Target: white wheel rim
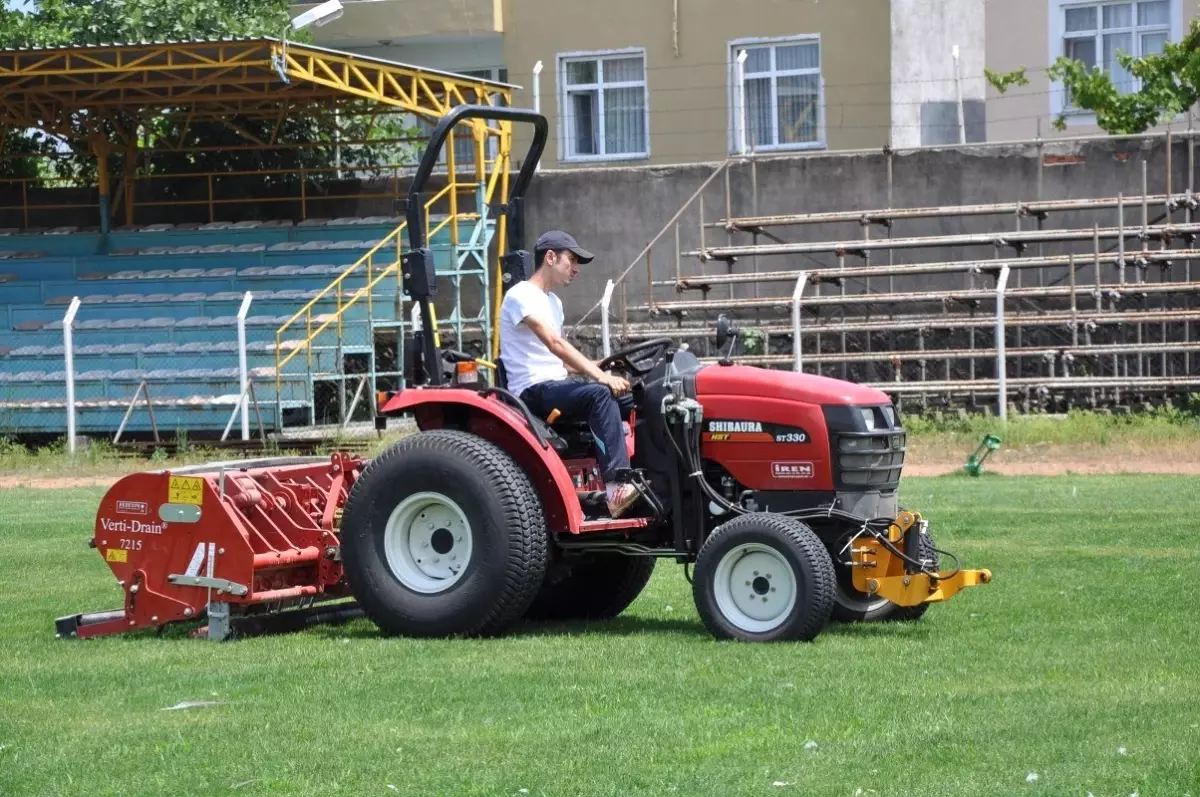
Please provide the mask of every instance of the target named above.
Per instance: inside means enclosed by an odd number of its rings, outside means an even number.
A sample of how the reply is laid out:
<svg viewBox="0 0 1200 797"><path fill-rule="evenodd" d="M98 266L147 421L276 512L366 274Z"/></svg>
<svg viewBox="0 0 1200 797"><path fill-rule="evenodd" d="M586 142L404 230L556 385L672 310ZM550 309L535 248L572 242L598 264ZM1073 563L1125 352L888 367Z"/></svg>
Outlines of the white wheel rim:
<svg viewBox="0 0 1200 797"><path fill-rule="evenodd" d="M714 578L714 589L717 606L726 620L742 631L753 633L761 633L773 630L784 624L794 608L797 594L797 582L793 567L781 553L772 547L757 543L745 543L734 548L723 556L717 566Z"/></svg>
<svg viewBox="0 0 1200 797"><path fill-rule="evenodd" d="M423 594L435 594L447 590L459 581L469 565L473 547L470 525L456 502L439 493L422 492L408 496L392 512L387 521L384 536L384 549L387 564L393 575L407 588Z"/></svg>

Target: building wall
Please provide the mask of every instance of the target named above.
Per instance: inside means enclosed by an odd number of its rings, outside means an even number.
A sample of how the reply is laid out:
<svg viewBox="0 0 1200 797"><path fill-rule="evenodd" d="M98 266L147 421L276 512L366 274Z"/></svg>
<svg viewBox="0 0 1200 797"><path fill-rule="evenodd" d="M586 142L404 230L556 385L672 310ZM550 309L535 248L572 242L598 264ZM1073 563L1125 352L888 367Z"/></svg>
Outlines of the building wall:
<svg viewBox="0 0 1200 797"><path fill-rule="evenodd" d="M892 42L891 56L893 147L906 147L959 143L960 139L958 120L958 88L961 83L965 142L984 141L986 133L984 63L985 57L984 0L891 0ZM957 46L959 55L957 82L953 52Z"/></svg>
<svg viewBox="0 0 1200 797"><path fill-rule="evenodd" d="M493 36L430 38L386 45L357 46L347 49L357 54L444 71L463 72L489 69L498 70L504 67L502 37L498 34Z"/></svg>
<svg viewBox="0 0 1200 797"><path fill-rule="evenodd" d="M559 158L566 141L559 99L564 77L558 65L559 54L634 48L643 53L649 107L647 130L649 155L615 162L653 164L711 160L725 158L736 138L731 132L732 89L730 43L742 39L806 35L819 38L821 79L824 99L820 147L835 149L881 147L886 144L890 122L890 21L888 0L756 0L747 3L722 0L614 0L589 4L551 0L504 0L504 59L511 81L524 87L513 97L516 105L533 106L533 65L541 60L541 110L552 122L552 136L543 165L582 165ZM525 151L527 131L518 131L517 156Z"/></svg>
<svg viewBox="0 0 1200 797"><path fill-rule="evenodd" d="M987 66L1001 74L1025 67L1029 85L1021 87L1012 87L1003 96L992 87L987 86L988 108L987 134L990 141L1032 139L1040 133L1045 137L1089 135L1101 133L1090 113L1068 116L1066 131L1055 131L1052 125L1063 102L1061 86L1050 81L1045 71L1061 53L1064 22L1064 6L1092 5L1074 0L986 0L986 26ZM1200 14L1196 0L1169 0L1170 39L1177 42L1184 35L1191 20ZM1186 128L1186 116L1172 124Z"/></svg>

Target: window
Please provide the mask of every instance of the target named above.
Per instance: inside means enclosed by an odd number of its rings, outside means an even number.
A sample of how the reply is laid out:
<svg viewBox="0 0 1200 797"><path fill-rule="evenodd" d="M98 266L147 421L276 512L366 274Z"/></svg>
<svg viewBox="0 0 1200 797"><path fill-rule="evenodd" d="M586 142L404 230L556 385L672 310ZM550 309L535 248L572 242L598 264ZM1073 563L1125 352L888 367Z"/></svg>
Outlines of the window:
<svg viewBox="0 0 1200 797"><path fill-rule="evenodd" d="M777 150L822 147L824 134L820 40L816 35L774 40L748 40L731 42L729 57L731 75L731 151L737 152L742 126L746 127L746 146L752 150ZM747 55L744 66L744 115L740 112L739 95L743 88L737 85L736 59L743 49Z"/></svg>
<svg viewBox="0 0 1200 797"><path fill-rule="evenodd" d="M1140 2L1090 3L1065 3L1060 7L1061 51L1062 56L1079 60L1089 67L1099 67L1107 71L1119 93L1129 93L1138 90L1138 82L1116 59L1120 51L1137 57L1159 53L1176 28L1178 0L1150 0ZM1065 110L1072 110L1069 101Z"/></svg>
<svg viewBox="0 0 1200 797"><path fill-rule="evenodd" d="M628 50L619 52L568 54L560 55L558 69L560 115L562 119L559 154L561 160L606 160L643 158L649 155L648 131L649 121L647 87L644 50Z"/></svg>

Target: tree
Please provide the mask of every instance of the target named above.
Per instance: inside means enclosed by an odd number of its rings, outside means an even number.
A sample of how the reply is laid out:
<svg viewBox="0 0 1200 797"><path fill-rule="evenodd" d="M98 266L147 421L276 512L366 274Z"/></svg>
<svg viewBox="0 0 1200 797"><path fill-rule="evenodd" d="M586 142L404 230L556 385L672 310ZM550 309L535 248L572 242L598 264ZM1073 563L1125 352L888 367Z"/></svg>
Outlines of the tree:
<svg viewBox="0 0 1200 797"><path fill-rule="evenodd" d="M1098 67L1089 67L1081 61L1060 56L1047 71L1049 78L1061 82L1074 107L1093 112L1098 126L1109 134L1137 134L1188 111L1200 98L1200 20L1192 20L1188 32L1180 42L1166 42L1161 53L1135 57L1121 51L1117 55L1118 62L1141 84L1137 91L1125 93L1119 91L1106 71ZM1003 75L985 69L987 80L1003 95L1011 85L1026 85L1025 66ZM1066 115L1061 113L1052 122L1057 130L1066 128Z"/></svg>
<svg viewBox="0 0 1200 797"><path fill-rule="evenodd" d="M0 7L0 48L38 47L174 40L181 41L229 37L280 36L289 21L290 0L36 0L36 6L25 12ZM286 119L280 130L278 141L315 142L317 146L256 151L229 148L247 142L238 129L264 141L271 139L275 121L233 117L228 125L215 122L197 123L184 128L186 113L141 119L118 116L101 131L113 138L119 128L133 133L143 145L152 148L169 141L194 151L160 152L140 166L145 172L291 170L332 165L337 140L365 140L415 135L411 127L388 118L342 118L298 116ZM57 158L51 167L43 164L39 173L73 177L88 184L94 183L96 163L87 141L89 132L77 118L66 136L43 130L23 135L12 133L4 143L4 158L0 162L0 176L31 176L30 158L69 148L77 157ZM415 157L412 145L372 143L341 146L342 162L370 166L409 161ZM123 153L118 147L109 160L114 176L123 170ZM310 41L309 31L288 34L293 41Z"/></svg>

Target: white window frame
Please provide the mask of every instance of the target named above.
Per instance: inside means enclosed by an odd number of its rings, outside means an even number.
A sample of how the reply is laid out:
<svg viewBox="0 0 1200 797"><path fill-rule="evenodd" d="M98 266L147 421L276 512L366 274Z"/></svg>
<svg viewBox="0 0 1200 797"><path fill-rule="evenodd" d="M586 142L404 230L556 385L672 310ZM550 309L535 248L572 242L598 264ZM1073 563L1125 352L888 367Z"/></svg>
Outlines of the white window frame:
<svg viewBox="0 0 1200 797"><path fill-rule="evenodd" d="M775 77L781 76L816 74L818 78L817 137L816 141L766 145L754 145L747 133L747 154L754 152L780 152L827 149L825 82L823 72L823 42L819 33L775 37L755 37L730 40L727 45L728 148L729 154L737 154L739 135L745 119L739 118L738 109L743 87L738 85L736 60L739 50L753 47L813 43L818 45L818 66L814 69L772 70L772 93L774 98ZM777 112L778 102L772 99L773 134L777 135L778 127Z"/></svg>
<svg viewBox="0 0 1200 797"><path fill-rule="evenodd" d="M1065 29L1066 11L1071 8L1092 7L1096 8L1096 29L1093 34L1096 44L1096 57L1098 66L1103 62L1103 7L1124 5L1131 6L1131 27L1117 30L1130 32L1136 48L1140 51L1142 30L1137 26L1137 0L1052 0L1049 4L1049 63L1054 63L1058 57L1065 55L1064 40L1069 37ZM1050 84L1049 102L1051 115L1056 117L1061 114L1065 116L1068 126L1096 125L1095 113L1082 109L1069 107L1067 101L1065 89L1061 81L1053 80ZM1169 28L1166 32L1169 42L1179 42L1183 33L1182 0L1169 0ZM1073 38L1079 35L1073 33L1069 36ZM1162 26L1152 26L1158 30ZM1134 78L1136 88L1138 81Z"/></svg>
<svg viewBox="0 0 1200 797"><path fill-rule="evenodd" d="M645 160L651 157L650 95L647 52L645 47L632 47L623 49L565 52L556 54L556 75L558 114L558 141L557 154L560 162L577 163ZM569 90L594 89L598 92L599 144L602 148L605 139L604 122L604 88L625 88L642 87L644 96L644 109L645 149L641 152L586 155L571 154L571 144L573 137L573 110L568 98ZM604 82L602 61L627 58L640 55L643 65L643 78L639 81ZM597 65L597 84L567 84L566 71L568 62L595 61Z"/></svg>

